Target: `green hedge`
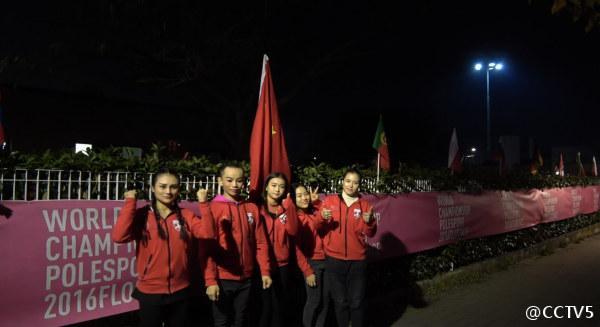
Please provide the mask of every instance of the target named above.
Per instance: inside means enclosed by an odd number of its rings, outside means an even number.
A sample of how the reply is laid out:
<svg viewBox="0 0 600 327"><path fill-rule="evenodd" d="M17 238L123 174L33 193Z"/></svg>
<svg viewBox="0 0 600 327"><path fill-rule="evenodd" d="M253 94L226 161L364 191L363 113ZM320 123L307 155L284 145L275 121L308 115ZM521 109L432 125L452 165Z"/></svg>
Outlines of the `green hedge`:
<svg viewBox="0 0 600 327"><path fill-rule="evenodd" d="M394 193L426 190L449 191L459 190L463 192L478 193L484 190L501 190L540 189L582 185L598 184L598 178L578 177L558 177L548 172L533 176L524 168L514 169L503 175L499 175L496 167L475 166L469 167L460 175L451 175L447 169L430 169L417 166L404 166L401 172L387 173L382 171L379 183L375 186L376 168L357 165L352 165L363 173L364 180L363 191L369 192ZM124 171L146 173L152 173L164 166L170 167L185 175L203 176L217 173L222 163L207 156L189 155L184 161L181 154L169 152L166 147L154 144L142 158L123 158L123 148L113 147L91 151L86 154L81 153L75 154L72 150L48 151L37 154L33 153L5 152L0 153L0 168L11 170L15 168L34 169L57 169L90 171L94 173L109 171ZM339 189L339 182L346 167L334 167L326 163L313 163L301 166L293 166L294 180L313 185L318 185L323 190ZM250 165L245 161L236 162L248 171ZM422 188L423 181L428 181L431 188Z"/></svg>

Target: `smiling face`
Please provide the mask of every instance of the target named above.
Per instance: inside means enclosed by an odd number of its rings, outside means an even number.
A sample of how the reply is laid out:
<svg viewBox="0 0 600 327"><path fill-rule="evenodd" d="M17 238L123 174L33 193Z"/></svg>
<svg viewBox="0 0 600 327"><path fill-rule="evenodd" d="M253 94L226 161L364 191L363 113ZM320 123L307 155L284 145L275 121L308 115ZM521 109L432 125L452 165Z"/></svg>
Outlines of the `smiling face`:
<svg viewBox="0 0 600 327"><path fill-rule="evenodd" d="M360 176L357 174L353 172L349 172L344 176L343 183L343 192L348 196L355 197L358 195L358 191L360 180Z"/></svg>
<svg viewBox="0 0 600 327"><path fill-rule="evenodd" d="M267 190L266 188L268 202L272 204L278 203L281 198L285 195L286 187L286 183L284 179L279 177L274 177L269 180L267 184Z"/></svg>
<svg viewBox="0 0 600 327"><path fill-rule="evenodd" d="M309 207L311 199L310 194L304 186L298 186L295 190L296 195L295 202L297 207L301 209L305 209Z"/></svg>
<svg viewBox="0 0 600 327"><path fill-rule="evenodd" d="M219 179L219 181L223 189L225 197L231 200L238 201L241 195L242 190L244 185L245 178L244 177L244 173L242 169L237 167L225 167Z"/></svg>
<svg viewBox="0 0 600 327"><path fill-rule="evenodd" d="M180 188L179 183L179 179L174 175L167 173L156 175L152 189L154 196L158 202L166 206L170 206L177 198L179 194Z"/></svg>

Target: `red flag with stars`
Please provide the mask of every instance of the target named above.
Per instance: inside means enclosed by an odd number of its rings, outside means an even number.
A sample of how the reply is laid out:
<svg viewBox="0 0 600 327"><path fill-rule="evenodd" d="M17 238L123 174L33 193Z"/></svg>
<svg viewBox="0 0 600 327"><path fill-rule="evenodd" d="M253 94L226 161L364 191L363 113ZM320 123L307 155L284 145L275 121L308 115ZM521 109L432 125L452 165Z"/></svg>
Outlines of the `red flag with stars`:
<svg viewBox="0 0 600 327"><path fill-rule="evenodd" d="M253 200L259 198L266 176L273 172L278 172L283 173L290 182L291 174L282 126L279 117L276 97L272 80L268 56L265 54L263 60L263 64L259 96L258 106L254 122L250 143L250 195Z"/></svg>

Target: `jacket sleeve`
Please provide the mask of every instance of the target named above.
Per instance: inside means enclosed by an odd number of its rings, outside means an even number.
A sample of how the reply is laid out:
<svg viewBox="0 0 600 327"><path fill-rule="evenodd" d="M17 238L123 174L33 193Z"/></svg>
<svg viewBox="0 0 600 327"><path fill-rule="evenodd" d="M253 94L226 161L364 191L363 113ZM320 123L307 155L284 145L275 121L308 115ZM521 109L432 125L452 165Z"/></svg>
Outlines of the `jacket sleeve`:
<svg viewBox="0 0 600 327"><path fill-rule="evenodd" d="M314 211L312 215L308 215L308 221L312 229L318 231L324 229L325 225L325 220L324 220L320 211L322 206L322 202L318 199L317 201L313 203Z"/></svg>
<svg viewBox="0 0 600 327"><path fill-rule="evenodd" d="M283 206L286 211L287 217L287 221L285 225L285 228L288 235L295 236L298 234L299 226L299 221L297 215L297 210L295 205L290 197L287 197L283 202Z"/></svg>
<svg viewBox="0 0 600 327"><path fill-rule="evenodd" d="M269 246L266 238L264 224L264 218L259 214L257 218L254 230L255 235L256 247L256 259L261 272L261 276L270 276L270 269Z"/></svg>
<svg viewBox="0 0 600 327"><path fill-rule="evenodd" d="M302 228L309 228L300 226L302 227L296 239L295 246L297 263L304 276L307 277L315 273L314 272L309 263L307 258L302 250L302 246L304 241L305 236L302 230Z"/></svg>
<svg viewBox="0 0 600 327"><path fill-rule="evenodd" d="M120 212L116 222L112 230L111 236L113 241L117 243L124 243L129 242L133 240L133 231L134 221L136 209L136 204L137 200L133 198L126 198L125 203Z"/></svg>
<svg viewBox="0 0 600 327"><path fill-rule="evenodd" d="M201 263L204 262L204 274L205 286L210 286L217 285L218 276L218 272L216 263L215 258L217 248L217 244L216 240L210 239L203 239L200 244L201 246L200 251Z"/></svg>
<svg viewBox="0 0 600 327"><path fill-rule="evenodd" d="M372 217L368 224L364 222L364 219L359 219L359 223L356 226L356 231L365 235L368 237L372 237L376 234L377 228L376 218ZM367 207L366 212L373 212L373 206L367 202L363 200L359 200L364 202L360 204L365 204L367 205L362 207Z"/></svg>
<svg viewBox="0 0 600 327"><path fill-rule="evenodd" d="M215 239L215 233L214 220L208 203L200 203L199 207L201 215L200 217L195 216L191 216L188 222L191 230L194 237L201 239Z"/></svg>
<svg viewBox="0 0 600 327"><path fill-rule="evenodd" d="M210 286L217 285L218 276L218 272L216 263L215 258L217 254L218 244L216 237L219 233L219 227L217 223L215 223L214 217L211 210L209 210L210 215L208 217L201 211L203 215L203 218L210 218L210 222L209 224L213 231L213 234L216 235L214 239L201 239L199 252L201 260L201 267L204 269L204 274L205 286ZM202 267L202 263L205 265ZM207 205L210 208L211 207Z"/></svg>

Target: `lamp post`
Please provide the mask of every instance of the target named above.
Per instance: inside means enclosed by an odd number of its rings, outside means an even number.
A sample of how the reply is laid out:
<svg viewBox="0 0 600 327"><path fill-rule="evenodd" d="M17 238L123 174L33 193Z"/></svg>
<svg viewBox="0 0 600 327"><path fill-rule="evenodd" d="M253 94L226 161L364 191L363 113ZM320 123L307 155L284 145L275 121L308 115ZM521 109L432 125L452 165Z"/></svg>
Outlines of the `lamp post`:
<svg viewBox="0 0 600 327"><path fill-rule="evenodd" d="M488 157L491 153L491 141L490 104L490 71L497 70L501 70L503 67L503 63L489 62L486 69L486 148ZM479 71L483 69L484 65L480 63L476 63L474 67L475 70Z"/></svg>

